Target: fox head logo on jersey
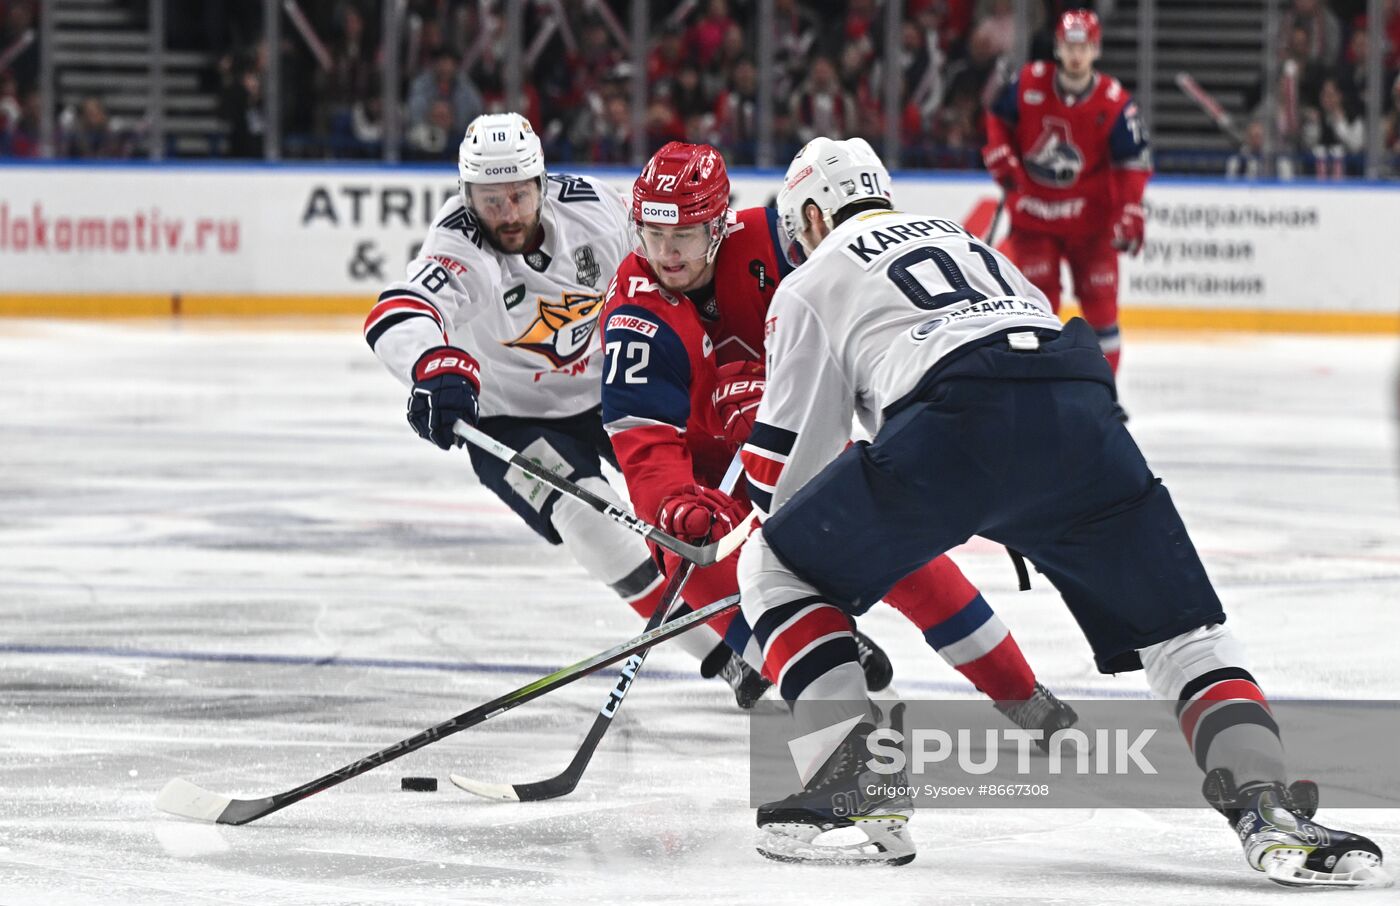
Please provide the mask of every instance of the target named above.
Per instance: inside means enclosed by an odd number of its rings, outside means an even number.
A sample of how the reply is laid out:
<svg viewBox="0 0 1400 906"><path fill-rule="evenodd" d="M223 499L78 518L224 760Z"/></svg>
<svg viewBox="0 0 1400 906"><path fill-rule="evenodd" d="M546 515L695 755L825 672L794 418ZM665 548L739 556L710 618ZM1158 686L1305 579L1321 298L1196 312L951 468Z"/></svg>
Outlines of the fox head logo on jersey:
<svg viewBox="0 0 1400 906"><path fill-rule="evenodd" d="M603 302L602 295L565 292L561 301L551 301L543 297L538 297L538 313L535 319L523 333L513 340L503 341L504 345L521 348L545 357L557 369L577 360L588 352Z"/></svg>
<svg viewBox="0 0 1400 906"><path fill-rule="evenodd" d="M1071 130L1067 122L1055 117L1046 117L1043 122L1043 130L1032 148L1024 157L1024 168L1034 181L1046 186L1065 187L1073 185L1084 167L1084 154L1074 143Z"/></svg>

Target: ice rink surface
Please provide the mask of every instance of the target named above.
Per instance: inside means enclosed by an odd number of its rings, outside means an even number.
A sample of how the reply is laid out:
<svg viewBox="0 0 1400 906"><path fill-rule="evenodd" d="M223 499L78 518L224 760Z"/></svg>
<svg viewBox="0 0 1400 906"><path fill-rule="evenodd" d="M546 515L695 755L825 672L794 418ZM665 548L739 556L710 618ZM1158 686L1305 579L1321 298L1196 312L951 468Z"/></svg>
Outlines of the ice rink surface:
<svg viewBox="0 0 1400 906"><path fill-rule="evenodd" d="M210 827L163 815L152 802L165 781L178 775L222 793L260 797L298 785L639 631L637 618L576 565L542 544L473 478L464 452L440 453L414 437L402 418L404 393L368 352L355 325L0 322L0 904L755 903L1278 903L1312 895L1275 887L1245 867L1234 835L1214 812L1189 810L921 811L911 825L920 855L905 869L780 866L756 856L747 794L747 724L724 686L696 678L693 663L671 645L657 649L578 792L554 803L500 804L473 799L445 782L449 770L497 781L535 780L562 769L612 681L610 670L244 827ZM1400 510L1392 394L1395 339L1128 335L1123 382L1134 434L1177 500L1266 692L1278 697L1400 698ZM1015 633L1040 678L1065 697L1144 695L1142 675L1099 676L1069 615L1045 582L1020 595L1002 550L975 540L954 555ZM895 613L877 608L861 625L889 649L905 696L973 694ZM1400 862L1400 811L1327 811L1323 776L1323 821L1366 832ZM1330 901L1400 903L1395 890L1322 894ZM400 776L439 776L439 793L400 793Z"/></svg>

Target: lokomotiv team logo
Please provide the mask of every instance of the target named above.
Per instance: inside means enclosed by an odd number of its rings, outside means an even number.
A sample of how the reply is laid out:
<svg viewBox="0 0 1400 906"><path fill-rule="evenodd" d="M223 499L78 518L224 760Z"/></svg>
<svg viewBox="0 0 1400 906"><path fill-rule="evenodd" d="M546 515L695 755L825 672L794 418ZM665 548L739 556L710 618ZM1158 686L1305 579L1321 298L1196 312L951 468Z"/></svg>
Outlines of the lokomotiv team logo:
<svg viewBox="0 0 1400 906"><path fill-rule="evenodd" d="M1067 121L1054 117L1044 117L1042 133L1024 158L1024 167L1030 177L1036 182L1046 186L1065 187L1073 185L1084 167L1084 153L1074 144L1072 132Z"/></svg>
<svg viewBox="0 0 1400 906"><path fill-rule="evenodd" d="M554 301L538 296L537 316L520 336L512 340L504 341L504 345L520 348L545 357L556 369L571 364L589 352L603 301L602 294L564 292L561 300Z"/></svg>

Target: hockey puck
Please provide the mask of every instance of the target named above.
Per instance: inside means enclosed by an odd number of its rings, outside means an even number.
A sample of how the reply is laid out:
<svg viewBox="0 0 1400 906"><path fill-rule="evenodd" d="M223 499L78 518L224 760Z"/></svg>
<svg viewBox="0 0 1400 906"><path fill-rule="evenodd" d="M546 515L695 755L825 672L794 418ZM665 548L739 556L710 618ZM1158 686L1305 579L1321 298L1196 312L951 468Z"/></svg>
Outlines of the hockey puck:
<svg viewBox="0 0 1400 906"><path fill-rule="evenodd" d="M401 777L401 790L406 791L431 792L437 791L438 787L438 780L434 777Z"/></svg>

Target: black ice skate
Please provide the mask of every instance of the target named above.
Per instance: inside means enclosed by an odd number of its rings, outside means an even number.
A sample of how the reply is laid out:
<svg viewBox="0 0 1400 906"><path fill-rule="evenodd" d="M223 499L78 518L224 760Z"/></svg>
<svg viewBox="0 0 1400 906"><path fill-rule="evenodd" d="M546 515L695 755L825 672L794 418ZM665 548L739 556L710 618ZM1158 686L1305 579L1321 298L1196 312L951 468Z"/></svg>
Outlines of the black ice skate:
<svg viewBox="0 0 1400 906"><path fill-rule="evenodd" d="M1036 743L1042 752L1048 753L1052 735L1057 731L1074 726L1078 720L1076 712L1042 685L1036 681L1031 697L1024 701L997 702L994 707L1015 724L1025 730L1042 730L1043 736Z"/></svg>
<svg viewBox="0 0 1400 906"><path fill-rule="evenodd" d="M869 759L865 738L876 729L871 723L859 722L800 792L760 807L757 813L758 834L757 849L763 856L777 861L824 864L867 864L904 865L915 859L915 849L906 827L913 804L906 791L909 783L906 773L884 774L868 770L864 762Z"/></svg>
<svg viewBox="0 0 1400 906"><path fill-rule="evenodd" d="M1286 788L1280 783L1255 783L1238 790L1228 769L1215 769L1207 774L1202 792L1209 803L1227 817L1242 843L1247 864L1280 885L1292 887L1389 887L1394 881L1382 866L1383 858L1379 847L1372 841L1359 835L1322 826L1311 820L1318 806L1318 787L1310 781L1296 781Z"/></svg>
<svg viewBox="0 0 1400 906"><path fill-rule="evenodd" d="M705 659L701 666L701 675L706 679L719 675L731 688L735 696L736 704L742 709L747 710L752 709L771 683L743 659L722 643L714 649Z"/></svg>
<svg viewBox="0 0 1400 906"><path fill-rule="evenodd" d="M852 627L858 651L858 659L865 676L867 691L874 692L886 689L890 685L893 675L892 663L883 649L867 636L855 628L853 620Z"/></svg>

